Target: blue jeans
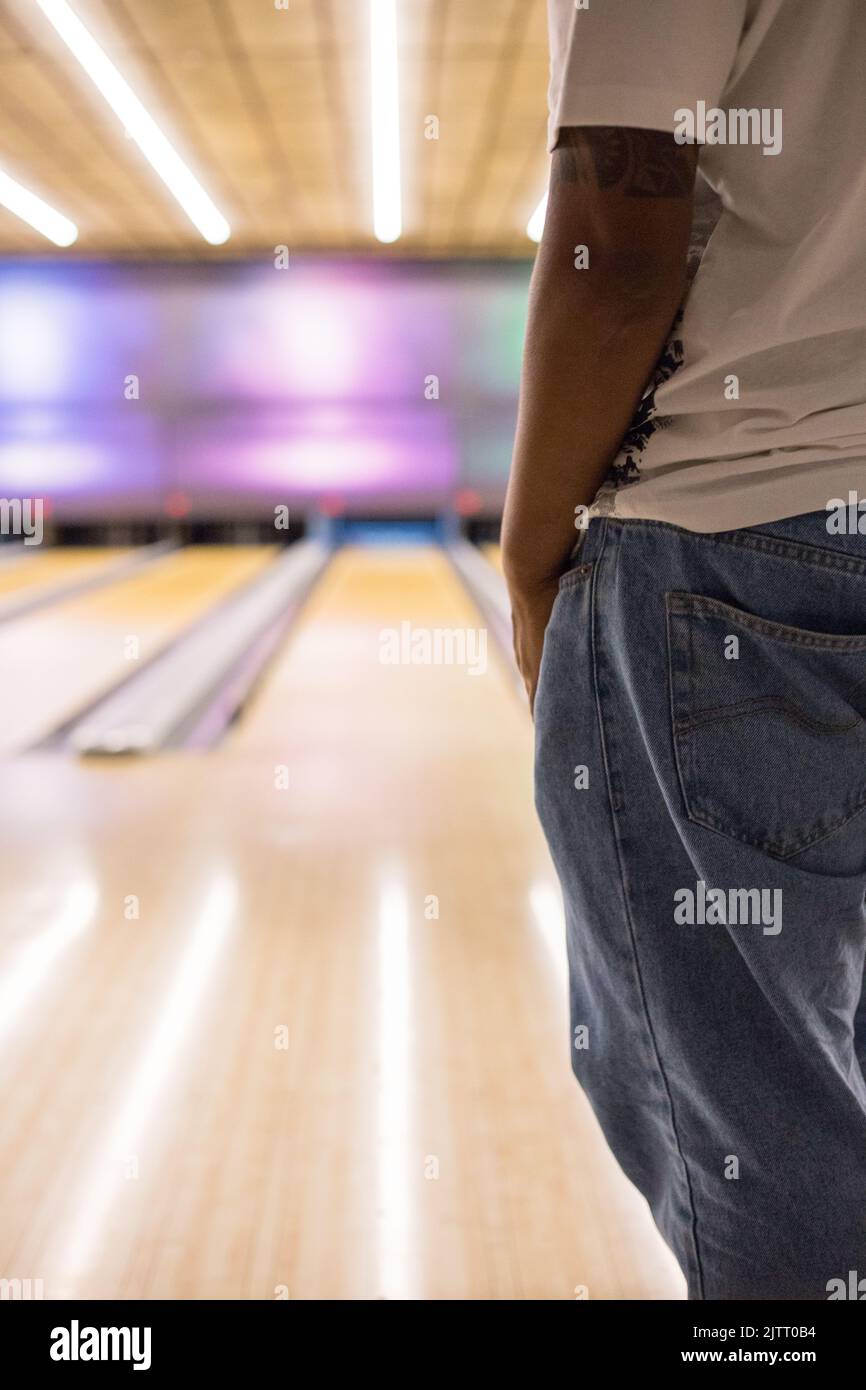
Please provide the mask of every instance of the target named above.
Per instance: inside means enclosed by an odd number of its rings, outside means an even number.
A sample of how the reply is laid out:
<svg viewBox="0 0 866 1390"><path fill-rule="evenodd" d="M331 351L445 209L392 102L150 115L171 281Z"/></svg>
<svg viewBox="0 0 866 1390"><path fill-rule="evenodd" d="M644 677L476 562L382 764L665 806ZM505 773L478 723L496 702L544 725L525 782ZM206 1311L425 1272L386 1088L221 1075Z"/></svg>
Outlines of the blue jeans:
<svg viewBox="0 0 866 1390"><path fill-rule="evenodd" d="M866 1277L866 1009L861 1009L866 918L866 535L829 535L824 512L732 532L702 535L657 522L593 520L557 596L545 641L536 709L536 803L563 889L566 911L574 1071L622 1168L648 1200L658 1227L677 1256L693 1299L827 1299L851 1273Z"/></svg>

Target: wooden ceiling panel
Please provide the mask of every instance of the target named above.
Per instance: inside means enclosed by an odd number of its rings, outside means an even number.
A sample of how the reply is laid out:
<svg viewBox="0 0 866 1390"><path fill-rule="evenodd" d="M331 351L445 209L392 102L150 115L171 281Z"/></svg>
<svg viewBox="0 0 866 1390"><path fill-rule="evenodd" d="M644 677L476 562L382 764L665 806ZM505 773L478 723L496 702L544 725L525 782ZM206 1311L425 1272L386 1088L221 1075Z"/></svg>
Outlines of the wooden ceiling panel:
<svg viewBox="0 0 866 1390"><path fill-rule="evenodd" d="M212 249L200 237L32 0L0 0L0 166L79 223L80 239L65 255L192 256L271 254L275 243L296 249L372 250L369 130L369 34L367 0L291 0L286 11L259 0L70 0L232 224L232 237L225 247ZM525 221L544 181L547 62L545 0L398 0L405 236L385 253L528 255ZM39 235L0 209L0 254L57 254ZM439 139L425 139L425 117L439 120Z"/></svg>
<svg viewBox="0 0 866 1390"><path fill-rule="evenodd" d="M451 42L471 43L486 46L496 46L510 30L521 10L532 9L522 0L483 0L483 3L468 4L464 3L452 3L448 10L448 35Z"/></svg>
<svg viewBox="0 0 866 1390"><path fill-rule="evenodd" d="M139 4L134 0L72 0L74 8L112 58L118 63L138 47L160 59L187 54L198 55L204 59L215 59L224 57L218 20L219 0L179 0L173 5L154 3ZM255 4L248 8L255 10Z"/></svg>
<svg viewBox="0 0 866 1390"><path fill-rule="evenodd" d="M288 10L276 10L272 0L232 0L210 0L214 7L229 11L246 48L263 56L284 52L288 57L299 45L315 46L317 39L317 11L321 5L321 0L289 0Z"/></svg>

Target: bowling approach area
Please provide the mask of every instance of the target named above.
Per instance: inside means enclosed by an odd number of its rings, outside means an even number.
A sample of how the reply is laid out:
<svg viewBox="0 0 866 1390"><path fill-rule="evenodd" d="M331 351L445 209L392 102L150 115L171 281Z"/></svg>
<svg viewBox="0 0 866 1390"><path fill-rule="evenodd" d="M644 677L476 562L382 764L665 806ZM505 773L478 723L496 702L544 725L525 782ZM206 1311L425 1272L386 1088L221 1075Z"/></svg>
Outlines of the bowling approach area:
<svg viewBox="0 0 866 1390"><path fill-rule="evenodd" d="M532 258L545 216L548 49L545 0L146 0L7 0L0 8L4 120L0 158L0 1300L683 1300L686 1286L643 1201L618 1168L573 1077L562 899L533 805L531 720L511 653L510 615L497 545L513 441Z"/></svg>
<svg viewBox="0 0 866 1390"><path fill-rule="evenodd" d="M4 762L0 822L4 1108L0 1195L0 1276L43 1281L44 1297L323 1299L679 1298L682 1282L640 1199L616 1167L570 1071L563 934L559 893L531 804L531 722L484 607L501 583L490 546L466 556L415 527L379 526L292 546L169 542L165 547L4 546L0 552L0 704ZM144 680L310 544L323 552L288 623L269 646L250 636L260 658L228 723L136 751L78 751L68 735L112 696ZM489 632L486 662L383 660L383 640L409 622L415 631ZM211 703L225 703L250 650L218 678Z"/></svg>

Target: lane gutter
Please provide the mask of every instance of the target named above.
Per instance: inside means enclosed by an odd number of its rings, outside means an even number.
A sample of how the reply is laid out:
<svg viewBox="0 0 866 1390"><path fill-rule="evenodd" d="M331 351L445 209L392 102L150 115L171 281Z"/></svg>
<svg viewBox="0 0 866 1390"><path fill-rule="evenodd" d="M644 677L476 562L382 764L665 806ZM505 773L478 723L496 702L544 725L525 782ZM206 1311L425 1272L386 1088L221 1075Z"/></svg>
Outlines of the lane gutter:
<svg viewBox="0 0 866 1390"><path fill-rule="evenodd" d="M144 754L167 748L205 749L216 744L250 698L265 666L287 634L315 582L330 561L331 549L311 541L279 549L271 563L202 613L148 658L61 722L27 751L65 751L87 756L99 755L116 756ZM257 591L279 579L279 568L298 559L301 545L311 547L308 566L275 617L253 631L246 644L240 638L236 656L228 655L228 669L218 669L214 681L185 708L159 710L155 723L162 725L158 733L148 726L145 715L139 723L131 725L120 716L112 726L112 709L141 699L147 708L150 690L156 691L155 706L174 693L169 676L159 680L170 663L181 664L189 651L218 643L220 626L255 601ZM100 721L109 730L107 738L98 733Z"/></svg>
<svg viewBox="0 0 866 1390"><path fill-rule="evenodd" d="M518 692L522 701L526 703L526 691L514 657L512 639L511 609L504 578L471 542L461 538L447 543L445 547L446 554L463 587L481 615L501 655L508 675Z"/></svg>

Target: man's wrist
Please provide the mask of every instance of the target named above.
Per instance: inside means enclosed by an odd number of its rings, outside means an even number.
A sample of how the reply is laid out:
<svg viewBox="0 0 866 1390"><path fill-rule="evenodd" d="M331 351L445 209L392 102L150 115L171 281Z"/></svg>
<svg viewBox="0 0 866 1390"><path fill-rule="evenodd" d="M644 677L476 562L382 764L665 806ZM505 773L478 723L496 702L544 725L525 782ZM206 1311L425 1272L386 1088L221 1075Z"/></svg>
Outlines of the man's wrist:
<svg viewBox="0 0 866 1390"><path fill-rule="evenodd" d="M529 593L543 590L553 582L557 582L564 569L567 568L569 552L566 551L554 558L542 560L531 546L523 547L517 553L507 545L503 545L500 554L502 569L509 587Z"/></svg>
<svg viewBox="0 0 866 1390"><path fill-rule="evenodd" d="M539 572L528 573L524 571L517 573L510 571L503 564L503 571L513 608L532 608L558 586L561 571L539 573Z"/></svg>

